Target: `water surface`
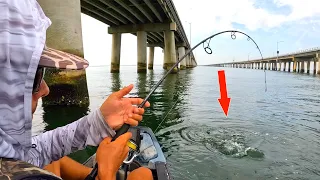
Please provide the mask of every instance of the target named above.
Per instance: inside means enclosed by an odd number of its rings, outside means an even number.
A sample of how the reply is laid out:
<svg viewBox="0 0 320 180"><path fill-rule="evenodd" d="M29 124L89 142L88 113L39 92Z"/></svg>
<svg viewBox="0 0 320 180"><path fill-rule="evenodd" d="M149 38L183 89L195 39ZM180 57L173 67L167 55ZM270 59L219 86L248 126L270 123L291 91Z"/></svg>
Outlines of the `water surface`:
<svg viewBox="0 0 320 180"><path fill-rule="evenodd" d="M320 99L320 80L318 76L283 72L267 71L267 91L265 92L264 74L262 70L222 68L199 66L169 76L156 91L152 96L150 100L152 107L146 110L142 125L147 126L155 130L166 115L166 118L155 133L167 158L170 173L174 179L235 179L239 180L264 179L320 179L320 115L319 111ZM161 77L164 73L160 66L156 66L154 70L144 74L136 74L136 66L122 66L119 74L109 74L109 66L104 67L90 67L87 71L88 86L91 104L89 108L51 108L43 109L40 103L35 115L33 133L37 134L71 122L79 118L100 106L110 93L118 90L122 87L132 83L136 86L129 96L145 97L152 87ZM226 118L217 100L220 96L217 73L221 69L225 69L228 91L231 101L228 118ZM79 161L84 161L90 154L94 153L94 149L88 149L72 155Z"/></svg>

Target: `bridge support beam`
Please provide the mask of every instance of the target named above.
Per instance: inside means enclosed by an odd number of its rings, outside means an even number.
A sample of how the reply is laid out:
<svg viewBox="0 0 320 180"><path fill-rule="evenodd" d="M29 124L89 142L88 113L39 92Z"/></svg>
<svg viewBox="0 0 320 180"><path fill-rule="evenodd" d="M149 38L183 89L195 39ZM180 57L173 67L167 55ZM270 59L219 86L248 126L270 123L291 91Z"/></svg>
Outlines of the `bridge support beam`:
<svg viewBox="0 0 320 180"><path fill-rule="evenodd" d="M81 18L81 6L79 0L37 0L44 12L50 19L52 21L52 25L47 29L46 45L53 48L77 55L77 56L84 57L82 37ZM72 105L80 107L89 107L89 97L86 78L86 70L75 70L71 71L67 70L48 69L45 78L46 82L50 89L50 94L42 99L43 106L45 107L51 105Z"/></svg>
<svg viewBox="0 0 320 180"><path fill-rule="evenodd" d="M300 61L298 61L297 64L297 72L300 73Z"/></svg>
<svg viewBox="0 0 320 180"><path fill-rule="evenodd" d="M121 42L121 34L119 33L115 34L112 34L112 44L111 59L111 63L110 72L113 73L119 73L120 65Z"/></svg>
<svg viewBox="0 0 320 180"><path fill-rule="evenodd" d="M283 63L284 63L283 71L285 72L286 70L286 66L287 62L284 61Z"/></svg>
<svg viewBox="0 0 320 180"><path fill-rule="evenodd" d="M301 62L301 66L300 73L304 73L305 69L304 70L305 61L303 59Z"/></svg>
<svg viewBox="0 0 320 180"><path fill-rule="evenodd" d="M176 23L172 22L170 23L157 23L141 24L127 25L113 26L108 28L108 32L109 34L120 33L135 33L140 31L153 32L172 31L176 31L177 29Z"/></svg>
<svg viewBox="0 0 320 180"><path fill-rule="evenodd" d="M175 64L176 60L175 40L174 35L174 31L164 31L164 40L165 44L164 55L164 59L163 68L167 70L168 70ZM176 66L172 72L172 73L176 73L178 72L178 68ZM191 67L192 65L192 60L191 62Z"/></svg>
<svg viewBox="0 0 320 180"><path fill-rule="evenodd" d="M184 57L185 53L185 47L179 47L178 50L179 55L179 59L182 58L183 55ZM184 58L180 63L180 70L182 70L186 69L186 58Z"/></svg>
<svg viewBox="0 0 320 180"><path fill-rule="evenodd" d="M148 65L148 69L153 69L154 57L154 48L156 47L149 47L149 54Z"/></svg>
<svg viewBox="0 0 320 180"><path fill-rule="evenodd" d="M137 72L140 73L146 73L147 71L147 66L146 68L147 60L147 33L144 31L138 31L137 34Z"/></svg>
<svg viewBox="0 0 320 180"><path fill-rule="evenodd" d="M309 74L310 74L310 60L308 60L307 63L307 69L306 73Z"/></svg>
<svg viewBox="0 0 320 180"><path fill-rule="evenodd" d="M291 70L291 62L289 60L288 65L288 72L292 71Z"/></svg>

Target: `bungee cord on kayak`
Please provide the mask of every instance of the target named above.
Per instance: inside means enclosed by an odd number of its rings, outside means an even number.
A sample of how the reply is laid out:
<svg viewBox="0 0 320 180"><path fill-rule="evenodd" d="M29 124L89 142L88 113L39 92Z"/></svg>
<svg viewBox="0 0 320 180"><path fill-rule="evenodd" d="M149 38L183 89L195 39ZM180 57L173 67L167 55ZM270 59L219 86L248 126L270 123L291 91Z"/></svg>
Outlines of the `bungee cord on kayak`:
<svg viewBox="0 0 320 180"><path fill-rule="evenodd" d="M231 37L234 41L236 38L236 33L242 34L246 36L248 41L252 41L255 45L259 52L261 56L261 60L263 60L262 52L256 42L250 36L243 32L235 30L225 30L227 31L222 31L212 35L205 39L200 42L192 48L187 51L163 76L153 87L140 105L138 105L138 108L142 108L148 100L150 97L164 80L172 71L174 68L178 66L180 62L196 48L201 44L203 44L203 47L206 53L211 54L212 54L212 50L210 47L210 43L212 38L218 35L230 32L231 33ZM116 132L116 135L112 138L112 142L120 136L128 131L131 125L125 124ZM98 164L96 163L93 169L89 175L84 179L86 180L94 180L97 175L98 171ZM132 151L129 152L128 156L126 161L132 162L130 161L135 157L133 152L137 149L134 149L130 148ZM126 177L128 166L126 163L124 167L125 171L125 177ZM266 78L266 72L264 68L265 76L265 91L267 91ZM133 142L128 141L131 146L133 145L137 145ZM161 121L160 125L163 121L164 121L166 117ZM168 114L171 111L169 110ZM206 47L205 45L206 42Z"/></svg>

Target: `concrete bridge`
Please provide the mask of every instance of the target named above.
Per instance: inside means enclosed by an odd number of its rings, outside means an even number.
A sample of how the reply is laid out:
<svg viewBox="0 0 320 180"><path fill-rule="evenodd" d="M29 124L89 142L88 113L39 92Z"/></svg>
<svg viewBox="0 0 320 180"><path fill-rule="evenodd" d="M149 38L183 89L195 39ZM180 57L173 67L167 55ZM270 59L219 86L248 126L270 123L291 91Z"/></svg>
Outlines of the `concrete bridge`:
<svg viewBox="0 0 320 180"><path fill-rule="evenodd" d="M176 53L180 56L185 54L186 49L190 49L190 45L172 0L81 0L81 11L86 14L104 23L109 25L108 33L113 35L111 65L111 72L119 72L120 57L121 37L121 33L130 33L137 36L137 53L138 57L137 68L137 72L145 72L147 59L146 51L146 47L149 47L149 52L148 68L153 69L154 51L154 47L160 47L164 49L164 55L163 68L168 69L175 63L177 58ZM192 53L190 57L180 63L180 69L184 69L187 67L193 67L197 64Z"/></svg>
<svg viewBox="0 0 320 180"><path fill-rule="evenodd" d="M290 72L311 73L310 71L311 63L313 66L313 74L320 74L320 47L308 49L303 50L274 57L268 57L262 60L258 59L236 62L223 63L217 64L212 65L214 66L223 67L242 68L261 69L279 71L286 71Z"/></svg>
<svg viewBox="0 0 320 180"><path fill-rule="evenodd" d="M84 57L83 48L81 22L81 13L86 14L110 26L107 33L112 34L111 65L110 73L119 72L121 55L121 34L126 33L130 33L137 36L137 72L147 72L147 69L153 69L154 54L154 47L160 47L164 49L164 55L163 68L168 70L176 63L177 59L185 54L186 50L191 49L187 37L172 0L37 0L47 16L51 19L52 24L47 31L47 35L46 44L50 47L69 52ZM89 101L85 70L81 71L70 71L52 70L48 69L45 78L51 92L46 98L43 98L43 105L74 105L89 106ZM190 56L186 56L180 64L180 67L174 69L173 73L178 72L178 69L192 68L198 65L192 52ZM149 61L147 67L147 47L149 47Z"/></svg>

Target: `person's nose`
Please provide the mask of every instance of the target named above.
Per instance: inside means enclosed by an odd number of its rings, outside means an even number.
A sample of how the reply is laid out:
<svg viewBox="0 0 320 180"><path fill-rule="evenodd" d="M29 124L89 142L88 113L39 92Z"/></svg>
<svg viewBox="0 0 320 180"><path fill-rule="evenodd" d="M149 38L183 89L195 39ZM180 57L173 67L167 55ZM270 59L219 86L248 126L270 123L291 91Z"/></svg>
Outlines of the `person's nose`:
<svg viewBox="0 0 320 180"><path fill-rule="evenodd" d="M44 80L43 79L40 85L39 90L37 94L38 98L44 97L48 95L50 91L49 88Z"/></svg>

